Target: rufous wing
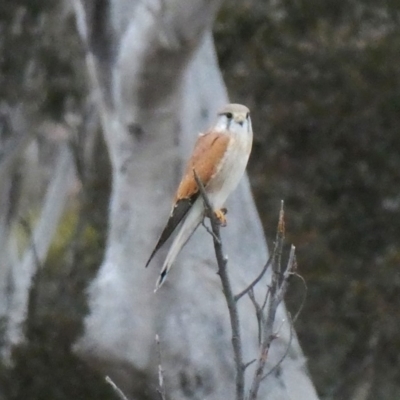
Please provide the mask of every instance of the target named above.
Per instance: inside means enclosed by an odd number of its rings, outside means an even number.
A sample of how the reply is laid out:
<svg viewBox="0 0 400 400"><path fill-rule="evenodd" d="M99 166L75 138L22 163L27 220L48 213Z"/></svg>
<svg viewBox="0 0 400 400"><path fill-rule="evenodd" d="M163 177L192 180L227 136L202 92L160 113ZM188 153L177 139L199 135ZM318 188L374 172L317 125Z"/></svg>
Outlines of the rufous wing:
<svg viewBox="0 0 400 400"><path fill-rule="evenodd" d="M175 195L175 201L184 198L190 198L194 193L198 193L198 189L193 170L194 170L205 187L206 187L217 171L224 157L230 141L230 136L221 132L211 131L203 135L200 135L196 143L194 151L191 158L188 163L182 180Z"/></svg>
<svg viewBox="0 0 400 400"><path fill-rule="evenodd" d="M191 157L187 165L186 169L175 196L175 203L167 223L149 259L146 264L147 267L156 253L168 239L176 228L187 214L199 195L199 190L193 172L194 169L205 188L218 170L219 164L223 159L229 143L230 137L226 134L219 132L209 131L208 133L200 135L196 143Z"/></svg>

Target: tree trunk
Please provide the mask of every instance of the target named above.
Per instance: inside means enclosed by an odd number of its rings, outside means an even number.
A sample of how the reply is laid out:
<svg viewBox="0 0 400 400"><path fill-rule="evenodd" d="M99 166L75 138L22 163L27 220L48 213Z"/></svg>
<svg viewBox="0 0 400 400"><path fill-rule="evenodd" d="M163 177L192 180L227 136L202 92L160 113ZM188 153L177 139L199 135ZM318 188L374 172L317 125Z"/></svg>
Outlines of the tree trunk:
<svg viewBox="0 0 400 400"><path fill-rule="evenodd" d="M90 312L85 321L84 334L75 347L80 356L112 377L130 398L154 398L158 358L154 339L156 332L160 336L167 391L170 398L177 400L187 398L229 399L234 396L234 372L228 315L216 269L216 263L211 238L204 229L198 229L178 259L165 284L157 294L152 293L164 254L162 250L147 270L144 265L169 214L173 193L198 133L211 125L218 109L229 101L217 62L210 30L220 1L196 0L189 2L173 0L150 1L106 0L82 3L76 0L75 5L79 31L87 46L87 64L93 92L98 105L112 166L113 180L109 219L109 233L105 257L95 280L91 283L89 292ZM242 289L255 278L267 260L268 254L260 221L255 208L246 177L228 202L228 227L223 230L224 247L229 257L228 266L235 291ZM307 374L305 360L297 341L293 338L290 351L282 364L263 383L259 398L278 399L316 399L317 395ZM245 363L257 357L258 351L257 324L252 303L246 297L238 303L243 333ZM279 338L274 341L268 359L268 370L278 363L290 341L290 331L285 310L281 306L278 315ZM247 385L253 372L251 367L247 371Z"/></svg>

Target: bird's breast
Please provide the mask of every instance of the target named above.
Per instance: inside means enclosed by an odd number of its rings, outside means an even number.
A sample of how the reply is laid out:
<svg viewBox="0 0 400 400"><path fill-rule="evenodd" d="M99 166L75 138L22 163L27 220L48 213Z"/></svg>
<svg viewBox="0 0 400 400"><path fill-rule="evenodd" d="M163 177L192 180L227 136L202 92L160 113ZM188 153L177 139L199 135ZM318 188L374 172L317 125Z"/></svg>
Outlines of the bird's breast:
<svg viewBox="0 0 400 400"><path fill-rule="evenodd" d="M213 208L218 209L222 207L230 193L236 188L245 171L247 164L251 148L251 137L250 139L250 143L244 138L232 138L225 154L215 175L208 185L207 190Z"/></svg>

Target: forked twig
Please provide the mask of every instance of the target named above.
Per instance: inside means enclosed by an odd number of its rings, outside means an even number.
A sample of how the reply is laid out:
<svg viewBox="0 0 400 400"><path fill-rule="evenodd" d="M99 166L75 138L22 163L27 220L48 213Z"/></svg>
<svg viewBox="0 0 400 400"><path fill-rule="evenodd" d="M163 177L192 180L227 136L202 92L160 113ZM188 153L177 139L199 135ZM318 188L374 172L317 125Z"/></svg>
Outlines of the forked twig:
<svg viewBox="0 0 400 400"><path fill-rule="evenodd" d="M261 345L262 335L263 317L263 311L262 309L256 300L255 297L254 292L252 287L248 293L248 295L255 309L255 312L257 320L258 330L258 341L259 345Z"/></svg>
<svg viewBox="0 0 400 400"><path fill-rule="evenodd" d="M284 353L280 359L275 366L274 366L260 379L262 380L266 379L269 376L279 367L287 356L289 352L292 343L293 335L293 322L290 316L290 314L288 314L290 325L289 324L290 334L289 341Z"/></svg>
<svg viewBox="0 0 400 400"><path fill-rule="evenodd" d="M221 242L220 238L218 238L214 233L205 223L204 218L201 223L202 225L208 233L212 236L214 240L217 240L220 244Z"/></svg>
<svg viewBox="0 0 400 400"><path fill-rule="evenodd" d="M246 369L255 362L258 360L254 359L250 361L245 364L244 365L244 369Z"/></svg>
<svg viewBox="0 0 400 400"><path fill-rule="evenodd" d="M256 284L260 281L265 274L267 270L270 265L272 260L272 256L270 256L267 262L264 266L261 272L253 281L249 286L242 291L236 295L235 294L234 298L236 302L246 294L253 289Z"/></svg>
<svg viewBox="0 0 400 400"><path fill-rule="evenodd" d="M296 266L295 247L291 247L287 266L282 269L282 256L285 233L284 210L282 201L274 250L271 256L260 273L249 286L235 296L233 294L227 270L227 259L223 253L219 220L215 214L204 187L195 170L192 171L203 200L206 213L210 220L211 230L207 229L213 239L215 252L218 265L218 273L220 277L224 294L228 307L232 332L232 342L236 371L236 400L244 400L244 373L248 366L256 362L256 368L247 400L256 400L261 382L275 370L279 367L288 354L292 341L293 332L290 324L290 337L287 349L277 364L265 375L264 371L271 343L278 336L273 330L278 306L283 300L287 289L290 276L295 273ZM237 302L247 293L255 308L259 331L260 352L258 359L245 364L243 363L242 346L238 314ZM267 289L263 305L258 304L255 298L253 289L260 281L272 263L272 270L271 282Z"/></svg>
<svg viewBox="0 0 400 400"><path fill-rule="evenodd" d="M282 273L282 255L285 233L283 202L282 203L279 218L276 240L272 257L272 271L271 284L266 295L265 305L261 307L262 312L266 306L266 314L263 318L262 331L262 337L259 356L257 362L256 368L248 398L250 400L256 400L261 382L271 371L265 376L264 370L268 356L269 350L272 342L277 336L273 329L276 316L277 308L282 301L287 290L289 278L293 273L296 267L295 250L294 246L291 247L289 259L286 267ZM291 342L280 362L274 368L281 364L288 352ZM256 302L256 312L258 313L259 306Z"/></svg>

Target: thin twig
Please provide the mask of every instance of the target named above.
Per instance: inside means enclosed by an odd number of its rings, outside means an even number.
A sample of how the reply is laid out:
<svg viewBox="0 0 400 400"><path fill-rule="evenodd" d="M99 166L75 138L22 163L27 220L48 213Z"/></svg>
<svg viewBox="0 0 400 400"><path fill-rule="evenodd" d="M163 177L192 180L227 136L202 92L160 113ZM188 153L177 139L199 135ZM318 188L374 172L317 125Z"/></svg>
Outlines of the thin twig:
<svg viewBox="0 0 400 400"><path fill-rule="evenodd" d="M107 376L106 375L105 380L112 388L120 400L128 400L128 399L121 389L117 386L109 376Z"/></svg>
<svg viewBox="0 0 400 400"><path fill-rule="evenodd" d="M279 337L279 333L281 330L283 326L286 321L285 319L282 319L278 328L276 331L277 332L273 335L277 338Z"/></svg>
<svg viewBox="0 0 400 400"><path fill-rule="evenodd" d="M285 239L285 233L284 210L284 202L282 199L279 215L275 246L273 254L274 261L273 265L275 268L275 274L273 274L273 279L280 279L281 275L282 255L284 239Z"/></svg>
<svg viewBox="0 0 400 400"><path fill-rule="evenodd" d="M162 366L161 346L158 334L156 334L155 339L157 345L158 359L158 377L159 387L157 390L158 394L159 392L160 398L162 400L166 400L166 394L164 384L164 372Z"/></svg>
<svg viewBox="0 0 400 400"><path fill-rule="evenodd" d="M213 238L215 240L219 241L219 243L221 243L220 239L216 236L212 230L206 225L204 219L203 219L201 223L202 225L206 230Z"/></svg>
<svg viewBox="0 0 400 400"><path fill-rule="evenodd" d="M238 294L234 296L234 299L236 302L246 294L252 289L253 289L256 284L260 281L265 274L267 270L270 265L272 260L272 256L270 256L267 262L261 272L255 280L246 288Z"/></svg>
<svg viewBox="0 0 400 400"><path fill-rule="evenodd" d="M243 400L244 398L245 370L243 361L241 336L239 319L237 307L233 293L227 269L227 259L223 253L222 243L220 233L220 226L211 204L205 191L204 186L194 169L193 171L194 177L204 202L204 205L209 217L213 233L213 239L215 252L218 265L218 273L220 277L224 294L228 307L232 332L232 343L234 355L234 359L236 368L236 400Z"/></svg>
<svg viewBox="0 0 400 400"><path fill-rule="evenodd" d="M281 358L274 367L273 367L260 379L262 380L266 379L269 376L279 367L287 356L289 352L291 345L293 337L293 323L291 319L290 314L288 314L289 322L290 335L288 344L284 353Z"/></svg>
<svg viewBox="0 0 400 400"><path fill-rule="evenodd" d="M255 362L258 360L256 359L254 359L250 361L245 364L244 365L244 369L246 369Z"/></svg>
<svg viewBox="0 0 400 400"><path fill-rule="evenodd" d="M287 266L282 274L282 252L285 234L284 212L282 203L279 218L276 240L272 258L272 269L271 284L265 299L269 299L266 303L267 307L262 328L262 341L258 358L256 368L248 398L250 400L256 400L261 382L264 377L264 370L268 356L269 350L272 342L277 336L273 330L274 323L278 306L282 301L287 289L289 277L293 272L296 265L295 254L295 247L292 245Z"/></svg>
<svg viewBox="0 0 400 400"><path fill-rule="evenodd" d="M283 278L281 284L279 285L279 289L277 294L278 300L280 303L285 295L289 281L289 277L293 274L292 273L296 266L295 247L296 246L292 245L291 248L288 261L287 266L284 273L283 274Z"/></svg>
<svg viewBox="0 0 400 400"><path fill-rule="evenodd" d="M281 275L281 258L284 240L285 234L284 211L284 203L282 199L278 223L275 243L274 244L274 248L271 256L272 260L273 274L272 272L271 283L268 287L264 300L261 310L264 311L271 293L271 288L274 287L276 291L276 288L279 283L279 278Z"/></svg>
<svg viewBox="0 0 400 400"><path fill-rule="evenodd" d="M263 303L261 307L261 310L264 311L266 305L270 294L270 286L267 286L267 289Z"/></svg>
<svg viewBox="0 0 400 400"><path fill-rule="evenodd" d="M294 273L292 274L300 279L304 286L304 293L298 309L293 319L293 324L296 322L303 309L307 296L308 288L305 279L301 275L297 273Z"/></svg>
<svg viewBox="0 0 400 400"><path fill-rule="evenodd" d="M262 309L256 300L254 294L253 288L252 287L248 293L249 297L254 306L257 320L258 328L258 341L259 345L261 344L262 336L263 316L263 314Z"/></svg>

